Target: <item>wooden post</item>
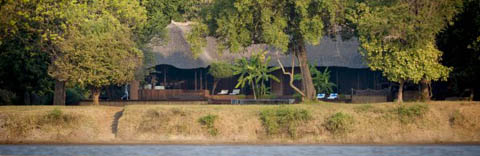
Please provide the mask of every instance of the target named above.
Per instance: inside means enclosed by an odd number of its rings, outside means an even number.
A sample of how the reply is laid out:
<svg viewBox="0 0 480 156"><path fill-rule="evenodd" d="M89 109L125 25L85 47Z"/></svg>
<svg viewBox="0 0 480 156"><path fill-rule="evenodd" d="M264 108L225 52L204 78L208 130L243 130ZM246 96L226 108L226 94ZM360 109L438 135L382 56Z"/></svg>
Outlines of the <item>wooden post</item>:
<svg viewBox="0 0 480 156"><path fill-rule="evenodd" d="M197 72L195 69L194 75L194 79L195 83L194 84L195 90L197 90Z"/></svg>
<svg viewBox="0 0 480 156"><path fill-rule="evenodd" d="M200 72L200 77L199 75L200 81L199 80L200 84L200 90L204 89L203 88L203 80L202 73L203 73L201 69Z"/></svg>
<svg viewBox="0 0 480 156"><path fill-rule="evenodd" d="M133 80L130 84L130 100L139 100L139 81L135 80Z"/></svg>
<svg viewBox="0 0 480 156"><path fill-rule="evenodd" d="M360 78L359 77L360 71L357 70L357 89L360 89L360 79L359 81Z"/></svg>
<svg viewBox="0 0 480 156"><path fill-rule="evenodd" d="M156 75L152 75L151 82L152 88L151 86L152 91L154 89L156 85L156 80L157 82L156 77Z"/></svg>
<svg viewBox="0 0 480 156"><path fill-rule="evenodd" d="M337 94L339 91L340 86L338 80L339 79L338 76L338 69L337 67L336 74L336 84L337 88L336 86L337 90Z"/></svg>
<svg viewBox="0 0 480 156"><path fill-rule="evenodd" d="M205 74L205 90L208 90L208 76L209 75Z"/></svg>
<svg viewBox="0 0 480 156"><path fill-rule="evenodd" d="M163 79L164 84L163 84L166 90L167 85L166 83L166 79L167 69L166 70L167 66L164 66L163 70L165 71L163 73L164 77L164 81Z"/></svg>

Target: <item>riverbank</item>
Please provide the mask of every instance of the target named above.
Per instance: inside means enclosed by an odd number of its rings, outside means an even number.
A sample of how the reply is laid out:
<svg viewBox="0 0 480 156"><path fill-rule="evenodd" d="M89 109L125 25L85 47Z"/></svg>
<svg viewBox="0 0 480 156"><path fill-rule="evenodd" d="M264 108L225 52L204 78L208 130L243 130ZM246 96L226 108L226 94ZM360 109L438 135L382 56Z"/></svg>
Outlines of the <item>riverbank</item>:
<svg viewBox="0 0 480 156"><path fill-rule="evenodd" d="M300 104L285 106L267 105L130 105L123 107L95 106L0 106L0 144L28 144L32 143L53 144L442 144L447 143L476 144L480 143L480 102L472 102L462 101L454 102L408 103L401 105L392 103L374 104L340 104L332 103Z"/></svg>

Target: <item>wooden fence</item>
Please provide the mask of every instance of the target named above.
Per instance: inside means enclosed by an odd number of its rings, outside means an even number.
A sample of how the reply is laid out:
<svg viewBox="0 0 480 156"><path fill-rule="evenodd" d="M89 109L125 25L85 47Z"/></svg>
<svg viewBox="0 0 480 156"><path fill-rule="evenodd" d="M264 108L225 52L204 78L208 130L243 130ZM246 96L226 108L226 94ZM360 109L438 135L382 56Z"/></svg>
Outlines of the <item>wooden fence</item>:
<svg viewBox="0 0 480 156"><path fill-rule="evenodd" d="M148 89L141 89L143 90L139 90L139 99L142 100L183 100L187 101L192 100L192 101L199 100L207 100L207 99L209 95L209 91L207 90L193 90L173 89L160 90Z"/></svg>

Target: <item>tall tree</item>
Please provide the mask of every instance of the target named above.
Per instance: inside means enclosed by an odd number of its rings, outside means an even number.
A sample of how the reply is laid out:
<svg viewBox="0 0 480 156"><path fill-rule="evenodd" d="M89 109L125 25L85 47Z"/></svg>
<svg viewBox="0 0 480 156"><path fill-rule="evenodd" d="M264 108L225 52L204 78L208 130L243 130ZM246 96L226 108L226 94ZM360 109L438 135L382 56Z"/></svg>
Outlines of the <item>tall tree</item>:
<svg viewBox="0 0 480 156"><path fill-rule="evenodd" d="M94 104L98 105L100 92L103 86L114 84L123 84L127 83L133 79L135 70L140 65L143 56L136 44L134 40L134 32L140 29L143 25L146 18L145 11L137 1L123 1L96 0L85 2L74 2L70 4L65 13L68 18L66 23L67 29L64 35L64 39L56 42L55 43L62 52L58 55L53 64L49 69L49 74L57 79L61 79L72 84L77 84L81 86L91 88Z"/></svg>
<svg viewBox="0 0 480 156"><path fill-rule="evenodd" d="M480 54L480 45L479 47L480 39L480 1L474 0L464 0L464 7L463 12L458 15L453 25L449 26L446 30L439 34L437 43L440 50L444 51L443 62L446 65L453 67L453 72L450 74L452 87L457 96L461 95L466 90L470 90L470 99L479 99L475 94L475 90L479 90L480 86L477 81L480 77Z"/></svg>
<svg viewBox="0 0 480 156"><path fill-rule="evenodd" d="M15 83L16 80L20 81L13 87L18 87L22 90L32 90L30 88L38 88L36 90L49 90L48 80L46 68L52 61L57 50L52 41L61 39L60 34L64 28L63 21L63 12L58 11L66 5L65 1L41 0L21 1L9 0L5 0L0 2L1 22L1 33L0 37L4 62L5 67L10 71L9 76L17 74L13 80L5 83ZM35 87L29 87L32 81ZM65 100L63 95L63 104ZM8 67L13 65L13 68Z"/></svg>
<svg viewBox="0 0 480 156"><path fill-rule="evenodd" d="M357 4L355 8L356 12L352 14L349 18L357 27L358 36L361 43L361 52L365 57L369 66L373 70L381 70L384 76L391 80L400 84L398 94L398 102L403 102L403 86L405 81L428 83L432 80L446 80L451 69L440 64L439 62L442 54L435 45L435 37L439 32L445 28L459 10L461 4L461 0L440 0L436 1L408 0L380 1L378 0L367 0ZM428 96L428 92L423 86L422 92L424 96Z"/></svg>
<svg viewBox="0 0 480 156"><path fill-rule="evenodd" d="M334 34L336 32L342 30L337 23L342 23L344 12L342 10L347 5L347 1L339 0L331 0L327 1L321 0L268 0L216 0L204 15L197 26L195 26L187 38L192 46L192 51L199 52L201 47L205 46L205 39L200 39L206 36L212 36L217 38L220 43L219 46L220 51L227 49L233 52L245 51L244 47L254 44L265 44L273 46L282 51L298 58L303 79L305 96L309 99L314 99L315 95L315 90L308 65L305 46L307 44L318 45L324 35Z"/></svg>

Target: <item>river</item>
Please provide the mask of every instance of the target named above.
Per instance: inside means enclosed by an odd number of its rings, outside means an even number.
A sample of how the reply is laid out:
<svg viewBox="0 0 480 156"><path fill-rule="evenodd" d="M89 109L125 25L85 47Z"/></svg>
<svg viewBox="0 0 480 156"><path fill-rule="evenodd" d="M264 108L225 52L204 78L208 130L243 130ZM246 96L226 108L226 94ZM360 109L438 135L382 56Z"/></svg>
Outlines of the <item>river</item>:
<svg viewBox="0 0 480 156"><path fill-rule="evenodd" d="M0 145L0 155L62 155L66 156L75 155L83 155L94 156L113 155L120 156L124 155L165 156L258 156L319 156L323 155L328 156L417 156L480 156L480 145L388 145Z"/></svg>

